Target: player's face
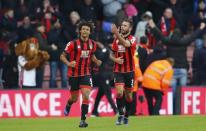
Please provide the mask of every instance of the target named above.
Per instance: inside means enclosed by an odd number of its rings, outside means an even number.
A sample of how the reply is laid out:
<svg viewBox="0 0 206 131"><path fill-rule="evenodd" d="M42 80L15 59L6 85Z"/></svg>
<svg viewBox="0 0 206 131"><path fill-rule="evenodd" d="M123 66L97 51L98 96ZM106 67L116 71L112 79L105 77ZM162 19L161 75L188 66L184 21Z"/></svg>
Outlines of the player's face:
<svg viewBox="0 0 206 131"><path fill-rule="evenodd" d="M91 33L90 28L91 27L86 26L82 26L80 32L80 36L85 38L89 37L90 33Z"/></svg>
<svg viewBox="0 0 206 131"><path fill-rule="evenodd" d="M129 34L127 33L131 32L131 30L130 23L125 21L123 21L121 25L121 31L120 32L124 35L125 34Z"/></svg>

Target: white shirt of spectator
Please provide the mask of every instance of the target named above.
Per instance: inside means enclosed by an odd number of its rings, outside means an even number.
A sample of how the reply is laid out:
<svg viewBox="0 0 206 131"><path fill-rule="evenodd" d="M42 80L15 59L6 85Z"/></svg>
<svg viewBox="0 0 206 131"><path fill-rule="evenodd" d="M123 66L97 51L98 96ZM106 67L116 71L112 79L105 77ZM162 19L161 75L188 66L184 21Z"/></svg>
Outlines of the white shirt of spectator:
<svg viewBox="0 0 206 131"><path fill-rule="evenodd" d="M135 36L137 38L137 42L140 43L140 39L142 36L146 36L146 30L147 22L145 21L140 21L137 25L135 33L134 37Z"/></svg>
<svg viewBox="0 0 206 131"><path fill-rule="evenodd" d="M25 86L36 86L36 70L35 68L30 70L26 70L23 68L27 62L27 61L24 56L19 56L18 59L18 67L19 75L19 79L22 79L22 83L23 81L22 85Z"/></svg>

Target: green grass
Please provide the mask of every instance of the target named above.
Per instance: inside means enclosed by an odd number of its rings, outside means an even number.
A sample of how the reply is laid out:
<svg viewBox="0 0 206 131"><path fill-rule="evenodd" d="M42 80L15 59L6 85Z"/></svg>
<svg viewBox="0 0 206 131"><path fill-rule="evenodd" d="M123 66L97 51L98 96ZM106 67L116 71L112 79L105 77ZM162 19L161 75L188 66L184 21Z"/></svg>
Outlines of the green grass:
<svg viewBox="0 0 206 131"><path fill-rule="evenodd" d="M117 126L115 124L116 117L106 117L92 118L88 118L87 122L88 120L89 127L88 127L84 129L80 129L78 126L79 122L79 118L69 118L71 117L63 118L48 118L26 119L5 119L1 118L0 121L0 131L77 131L81 130L88 131L205 131L206 129L206 116L161 116L147 117L143 117L137 116L139 117L130 117L130 121L129 125L125 125Z"/></svg>

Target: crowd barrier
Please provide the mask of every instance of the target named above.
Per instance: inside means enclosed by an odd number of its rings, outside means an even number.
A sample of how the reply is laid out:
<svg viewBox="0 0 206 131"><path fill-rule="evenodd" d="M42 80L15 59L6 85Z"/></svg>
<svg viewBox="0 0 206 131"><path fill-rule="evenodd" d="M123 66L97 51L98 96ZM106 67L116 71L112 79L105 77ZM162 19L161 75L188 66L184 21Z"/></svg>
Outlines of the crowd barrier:
<svg viewBox="0 0 206 131"><path fill-rule="evenodd" d="M0 118L24 118L47 117L59 117L63 116L63 110L70 94L68 90L0 90ZM197 114L206 114L206 88L202 87L183 87L181 90L181 95L180 99L181 110L180 114L188 115ZM159 114L163 115L173 115L173 106L172 91L170 90L164 94L162 107ZM137 115L148 115L147 107L147 103L143 93L142 89L139 89L137 95ZM99 105L98 110L101 116L114 116L113 111L105 96L104 96ZM80 97L77 103L73 104L72 108L69 116L75 117L80 115L80 107L82 99ZM93 108L94 103L97 92L97 89L92 90L89 101L89 116ZM112 98L115 99L115 90L112 90Z"/></svg>

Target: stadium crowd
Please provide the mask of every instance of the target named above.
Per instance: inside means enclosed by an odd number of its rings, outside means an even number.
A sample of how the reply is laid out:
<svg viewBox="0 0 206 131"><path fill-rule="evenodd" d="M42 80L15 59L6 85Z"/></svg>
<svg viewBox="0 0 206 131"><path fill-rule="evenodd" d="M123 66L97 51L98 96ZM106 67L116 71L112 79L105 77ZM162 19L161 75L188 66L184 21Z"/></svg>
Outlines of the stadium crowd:
<svg viewBox="0 0 206 131"><path fill-rule="evenodd" d="M202 22L206 22L206 0L119 0L35 0L1 0L0 3L0 86L6 89L15 89L19 88L18 79L19 79L18 66L18 58L15 53L14 49L18 43L29 38L34 37L38 40L39 45L39 49L48 52L50 56L48 64L50 68L49 75L49 88L57 88L57 70L60 70L61 88L68 88L67 66L60 61L60 55L63 51L67 43L72 40L78 38L78 34L77 25L80 20L93 21L96 27L91 36L94 40L98 41L98 46L100 50L96 50L96 56L105 63L99 70L95 65L92 69L94 79L94 84L103 79L112 86L113 75L112 70L113 62L106 57L108 54L107 50L111 50L111 44L113 40L113 35L111 29L112 23L119 27L124 18L129 18L133 20L134 26L131 34L137 38L137 49L140 69L142 74L153 61L164 59L169 56L175 60L173 68L174 72L172 83L174 89L178 86L184 86L190 84L204 86L206 85L206 35L202 29L198 30ZM44 75L46 70L42 67L41 69L37 69L36 74L37 78L35 87L39 88L43 88L43 83L45 79ZM188 64L187 51L188 46L194 47L192 60ZM153 25L148 23L152 18L163 36L159 35L157 30L155 30ZM95 108L94 114L98 115ZM97 72L104 75L98 75Z"/></svg>

